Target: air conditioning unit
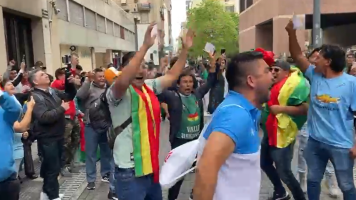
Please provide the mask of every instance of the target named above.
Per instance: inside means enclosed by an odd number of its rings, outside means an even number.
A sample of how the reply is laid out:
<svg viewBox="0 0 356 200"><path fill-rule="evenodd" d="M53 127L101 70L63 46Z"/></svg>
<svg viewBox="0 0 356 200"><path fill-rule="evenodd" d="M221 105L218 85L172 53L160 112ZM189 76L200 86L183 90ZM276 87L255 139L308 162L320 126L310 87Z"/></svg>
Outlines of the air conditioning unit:
<svg viewBox="0 0 356 200"><path fill-rule="evenodd" d="M141 12L144 11L148 11L148 13L151 9L152 8L151 3L137 3L136 5L137 11Z"/></svg>

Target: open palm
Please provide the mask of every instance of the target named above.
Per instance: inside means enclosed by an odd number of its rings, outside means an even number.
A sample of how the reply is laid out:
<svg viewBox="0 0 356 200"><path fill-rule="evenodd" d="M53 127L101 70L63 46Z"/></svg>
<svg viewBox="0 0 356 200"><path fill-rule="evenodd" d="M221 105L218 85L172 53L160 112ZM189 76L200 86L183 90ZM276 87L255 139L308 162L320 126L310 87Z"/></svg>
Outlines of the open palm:
<svg viewBox="0 0 356 200"><path fill-rule="evenodd" d="M182 40L182 44L183 48L188 49L190 49L193 45L193 43L195 35L194 31L190 29L188 29L187 34L186 32L185 36L183 36Z"/></svg>

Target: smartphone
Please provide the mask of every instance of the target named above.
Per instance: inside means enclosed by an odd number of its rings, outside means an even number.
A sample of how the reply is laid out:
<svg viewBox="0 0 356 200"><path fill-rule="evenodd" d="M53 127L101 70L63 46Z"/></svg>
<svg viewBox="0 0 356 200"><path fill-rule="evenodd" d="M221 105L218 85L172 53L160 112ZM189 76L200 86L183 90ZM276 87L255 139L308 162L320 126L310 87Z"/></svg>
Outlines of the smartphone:
<svg viewBox="0 0 356 200"><path fill-rule="evenodd" d="M22 62L25 62L25 53L22 58Z"/></svg>
<svg viewBox="0 0 356 200"><path fill-rule="evenodd" d="M226 50L225 49L221 49L221 55L225 54Z"/></svg>

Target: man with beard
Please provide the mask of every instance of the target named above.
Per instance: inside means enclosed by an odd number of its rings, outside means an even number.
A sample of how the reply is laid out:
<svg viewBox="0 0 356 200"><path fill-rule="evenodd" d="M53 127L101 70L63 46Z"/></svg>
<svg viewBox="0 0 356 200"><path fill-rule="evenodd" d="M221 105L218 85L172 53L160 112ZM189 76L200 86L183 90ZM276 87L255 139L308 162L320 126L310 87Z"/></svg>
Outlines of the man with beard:
<svg viewBox="0 0 356 200"><path fill-rule="evenodd" d="M261 177L259 157L260 142L258 125L261 114L259 110L263 103L267 102L269 98L269 90L273 82L273 78L268 65L263 59L263 54L259 52L244 52L233 57L227 69L226 76L229 88L229 92L225 99L218 107L213 114L211 122L207 126L199 145L197 172L194 189L194 200L228 200L232 199L237 200L258 200L260 187Z"/></svg>
<svg viewBox="0 0 356 200"><path fill-rule="evenodd" d="M194 74L189 69L182 73L177 80L177 90L167 90L158 96L160 101L167 104L170 124L170 138L171 148L173 149L186 143L198 138L204 125L204 118L203 99L213 85L216 78L215 73L215 68L211 67L209 71L209 75L207 83L197 87L192 87L197 84ZM177 200L183 180L179 180L173 187L169 189L168 200ZM171 60L178 60L174 58ZM176 63L170 63L173 65Z"/></svg>
<svg viewBox="0 0 356 200"><path fill-rule="evenodd" d="M187 33L182 39L182 51L176 64L163 76L153 79L147 79L147 70L142 63L144 56L149 48L154 44L155 38L150 35L155 24L153 23L149 25L145 34L144 41L139 51L134 54L132 58L125 60L122 72L108 90L107 94L107 98L111 115L113 130L115 134L113 149L114 159L116 166L115 174L117 195L120 200L162 200L162 191L159 182L159 161L158 157L159 153L160 131L160 105L156 96L175 82L176 82L183 69L187 57L188 51L193 44L194 33L189 29Z"/></svg>
<svg viewBox="0 0 356 200"><path fill-rule="evenodd" d="M304 192L302 190L299 183L294 176L291 169L291 164L293 157L293 150L296 137L298 132L306 121L307 109L308 107L306 103L309 95L309 84L300 71L296 68L291 68L290 64L281 60L277 60L270 68L274 78L274 84L271 90L271 94L270 99L265 106L262 114L261 123L264 135L261 145L261 167L271 181L274 187L273 200L279 200L290 199L289 195L284 188L282 182L284 182L292 193L295 200L305 200Z"/></svg>
<svg viewBox="0 0 356 200"><path fill-rule="evenodd" d="M308 199L313 200L320 199L321 186L320 186L326 166L330 159L334 167L339 186L343 194L345 200L356 200L356 191L353 178L353 172L354 160L356 157L356 147L354 141L353 115L356 110L356 100L355 96L356 86L356 78L343 72L345 65L345 53L340 47L333 45L323 45L315 61L315 68L303 54L297 40L297 36L292 19L285 28L289 36L289 50L293 59L296 63L298 67L310 81L311 90L308 120L308 129L310 136L304 154L307 162L308 170L307 185Z"/></svg>

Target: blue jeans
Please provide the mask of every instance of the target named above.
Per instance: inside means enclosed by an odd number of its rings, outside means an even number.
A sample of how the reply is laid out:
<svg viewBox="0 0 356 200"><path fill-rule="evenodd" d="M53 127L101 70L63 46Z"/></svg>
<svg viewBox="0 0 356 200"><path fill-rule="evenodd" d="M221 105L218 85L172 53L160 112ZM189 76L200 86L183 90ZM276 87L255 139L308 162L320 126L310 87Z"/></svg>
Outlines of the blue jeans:
<svg viewBox="0 0 356 200"><path fill-rule="evenodd" d="M85 142L86 164L86 171L87 181L88 183L97 181L96 180L96 171L97 153L98 145L100 148L100 158L101 172L101 176L103 176L110 173L111 169L111 163L113 159L112 153L110 148L109 147L107 140L106 134L99 134L94 131L90 125L86 125L85 128Z"/></svg>
<svg viewBox="0 0 356 200"><path fill-rule="evenodd" d="M115 176L115 165L113 157L112 160L110 163L111 166L110 177L109 181L110 185L110 191L114 193L116 193L115 190L116 181Z"/></svg>
<svg viewBox="0 0 356 200"><path fill-rule="evenodd" d="M335 169L335 172L339 188L340 188L343 193L344 200L356 200L356 191L353 178L353 170L354 160L350 157L349 153L349 149L335 147L315 140L312 138L310 136L306 148L304 152L304 156L306 160L308 168L307 181L307 186L308 196L309 200L319 200L320 197L321 187L320 185L325 171L326 166L329 160L331 161Z"/></svg>
<svg viewBox="0 0 356 200"><path fill-rule="evenodd" d="M297 137L299 142L298 155L298 172L301 173L306 173L307 169L307 166L306 161L303 154L304 150L306 147L308 141L309 135L307 131L307 123L305 123L305 124L299 132L298 136ZM331 174L332 175L334 175L334 169L331 162L329 161L326 167L326 171L325 174L330 175L326 177L330 177Z"/></svg>
<svg viewBox="0 0 356 200"><path fill-rule="evenodd" d="M162 192L161 187L159 183L153 183L153 174L148 175L140 177L135 177L135 172L133 168L126 169L120 168L116 168L115 170L116 188L116 192L118 199L123 200L162 200Z"/></svg>
<svg viewBox="0 0 356 200"><path fill-rule="evenodd" d="M291 167L291 163L293 158L293 154L294 142L288 146L284 148L279 148L268 145L268 138L265 136L262 141L261 145L261 149L260 162L261 168L266 174L272 183L274 187L275 192L278 194L283 194L286 192L283 186L282 181L287 185L293 196L297 200L305 200L305 197L299 183L292 172Z"/></svg>

